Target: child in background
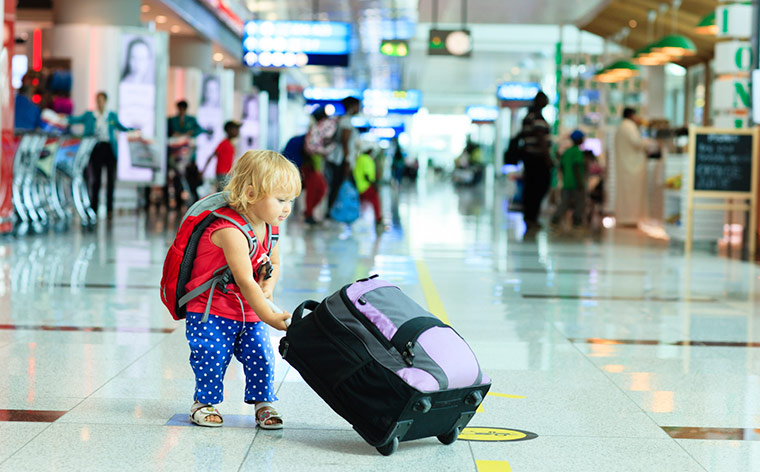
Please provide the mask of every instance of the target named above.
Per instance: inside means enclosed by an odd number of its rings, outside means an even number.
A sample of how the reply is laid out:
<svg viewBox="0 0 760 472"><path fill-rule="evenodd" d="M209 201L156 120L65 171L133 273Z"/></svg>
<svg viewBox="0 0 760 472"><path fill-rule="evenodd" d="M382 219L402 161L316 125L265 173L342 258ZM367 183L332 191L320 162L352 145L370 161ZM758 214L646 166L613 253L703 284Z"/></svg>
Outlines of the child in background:
<svg viewBox="0 0 760 472"><path fill-rule="evenodd" d="M552 225L559 225L568 209L573 209L573 227L578 228L583 226L585 202L585 162L584 153L580 148L586 138L581 130L575 130L570 135L573 145L564 152L560 159L560 168L562 179L561 201L552 219Z"/></svg>
<svg viewBox="0 0 760 472"><path fill-rule="evenodd" d="M234 121L227 121L224 125L224 130L226 135L225 139L220 142L212 156L211 155L200 174L204 174L211 162L216 158L216 185L217 189L223 188L226 184L234 161L234 157L236 150L234 141L239 135L240 128L241 124Z"/></svg>
<svg viewBox="0 0 760 472"><path fill-rule="evenodd" d="M376 224L379 228L383 226L381 205L380 198L376 183L376 165L372 155L372 149L366 149L358 155L354 169L354 179L361 203L370 203L373 208Z"/></svg>
<svg viewBox="0 0 760 472"><path fill-rule="evenodd" d="M200 240L190 282L185 286L188 292L211 278L214 272L226 263L234 276L234 283L214 292L207 321L201 321L209 298L208 290L193 299L187 305L186 336L191 349L190 362L196 377L195 402L191 409L191 422L203 426L222 426L222 416L214 406L223 401L223 377L233 354L243 365L246 379L245 402L255 405L256 423L262 429L282 429L282 418L271 403L276 400L274 393L274 357L266 325L285 331L289 313L274 313L265 300L271 300L280 274L278 227L290 214L293 201L301 190L300 174L297 168L283 156L273 151L248 151L236 162L225 190L230 207L241 215L237 224L248 225L240 228L226 218L219 218L206 229ZM242 231L245 227L253 229L248 232L257 242L254 254L250 255L248 241Z"/></svg>

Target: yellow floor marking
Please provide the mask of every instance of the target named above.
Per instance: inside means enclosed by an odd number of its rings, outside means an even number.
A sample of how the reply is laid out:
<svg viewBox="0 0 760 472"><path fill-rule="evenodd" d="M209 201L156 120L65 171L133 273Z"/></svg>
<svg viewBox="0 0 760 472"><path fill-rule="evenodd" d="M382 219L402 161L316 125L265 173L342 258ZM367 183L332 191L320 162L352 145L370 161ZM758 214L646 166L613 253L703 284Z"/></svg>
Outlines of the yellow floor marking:
<svg viewBox="0 0 760 472"><path fill-rule="evenodd" d="M446 324L451 325L442 301L433 281L427 266L424 261L420 260L415 261L417 269L419 282L423 290L428 307L428 310Z"/></svg>
<svg viewBox="0 0 760 472"><path fill-rule="evenodd" d="M522 399L526 398L525 396L517 395L504 394L502 393L488 392L487 395L489 396L493 396L505 398L518 399Z"/></svg>
<svg viewBox="0 0 760 472"><path fill-rule="evenodd" d="M527 398L525 397L526 396L505 394L492 392L488 392L486 396L492 396L513 399L523 399ZM484 412L483 404L481 403L476 410L476 413L480 413Z"/></svg>
<svg viewBox="0 0 760 472"><path fill-rule="evenodd" d="M476 459L477 472L511 472L512 470L508 462L506 461L477 460Z"/></svg>

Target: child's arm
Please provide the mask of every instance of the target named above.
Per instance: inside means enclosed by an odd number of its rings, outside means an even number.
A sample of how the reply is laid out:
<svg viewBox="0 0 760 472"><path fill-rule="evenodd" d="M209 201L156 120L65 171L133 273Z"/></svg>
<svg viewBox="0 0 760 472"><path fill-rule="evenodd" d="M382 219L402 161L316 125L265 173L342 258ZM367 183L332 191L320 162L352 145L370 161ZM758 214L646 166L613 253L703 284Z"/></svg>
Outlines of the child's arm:
<svg viewBox="0 0 760 472"><path fill-rule="evenodd" d="M211 163L217 156L216 150L208 159L202 170L200 172L201 174L205 174L206 170Z"/></svg>
<svg viewBox="0 0 760 472"><path fill-rule="evenodd" d="M266 298L273 300L273 292L280 275L279 245L275 245L270 254L270 262L272 265L272 270L271 277L265 280L260 276L259 284Z"/></svg>
<svg viewBox="0 0 760 472"><path fill-rule="evenodd" d="M249 256L248 242L243 234L236 228L223 228L214 232L211 237L212 242L223 250L226 261L242 294L248 303L262 321L279 330L286 330L285 320L291 318L290 314L284 311L280 313L274 313L267 303L264 293L254 279L253 270Z"/></svg>

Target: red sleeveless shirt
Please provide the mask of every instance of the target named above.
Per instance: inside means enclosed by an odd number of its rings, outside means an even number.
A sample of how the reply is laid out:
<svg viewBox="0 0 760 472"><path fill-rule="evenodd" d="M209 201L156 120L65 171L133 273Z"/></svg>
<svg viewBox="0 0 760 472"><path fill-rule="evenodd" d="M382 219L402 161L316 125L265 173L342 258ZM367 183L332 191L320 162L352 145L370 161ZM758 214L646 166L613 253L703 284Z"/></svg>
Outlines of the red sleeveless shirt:
<svg viewBox="0 0 760 472"><path fill-rule="evenodd" d="M204 232L199 242L190 281L186 285L187 293L212 278L214 272L227 263L223 250L211 241L211 236L215 231L225 228L233 228L240 230L231 222L221 218L212 223ZM210 310L210 314L237 321L256 322L260 320L241 293L239 287L235 284L227 284L228 293L223 293L219 286L215 289ZM267 224L266 227L267 231L263 241L257 240L255 253L251 259L254 276L258 280L257 273L263 261L276 241L275 235L278 235L278 228ZM209 295L208 290L188 302L186 311L200 313L205 311ZM253 231L249 231L250 237L255 237ZM241 300L243 307L245 319L241 310ZM237 220L243 220L238 216Z"/></svg>

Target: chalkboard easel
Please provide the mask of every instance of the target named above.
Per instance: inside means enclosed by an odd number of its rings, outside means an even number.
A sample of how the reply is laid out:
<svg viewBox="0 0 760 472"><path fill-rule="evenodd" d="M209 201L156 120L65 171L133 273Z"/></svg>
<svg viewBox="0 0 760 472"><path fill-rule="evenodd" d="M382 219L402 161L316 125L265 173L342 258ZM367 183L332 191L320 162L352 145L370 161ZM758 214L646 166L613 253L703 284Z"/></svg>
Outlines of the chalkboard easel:
<svg viewBox="0 0 760 472"><path fill-rule="evenodd" d="M748 245L750 259L754 259L757 236L757 212L758 148L760 144L758 128L742 129L721 129L690 126L689 131L689 184L687 200L686 233L685 250L690 253L693 243L693 217L695 209L719 210L728 211L736 210L749 212ZM725 203L700 203L695 200L706 199L723 199Z"/></svg>

